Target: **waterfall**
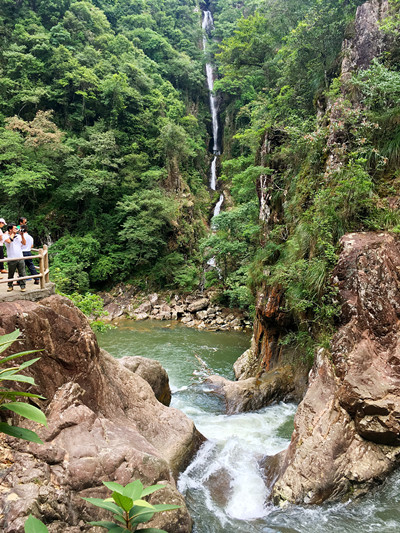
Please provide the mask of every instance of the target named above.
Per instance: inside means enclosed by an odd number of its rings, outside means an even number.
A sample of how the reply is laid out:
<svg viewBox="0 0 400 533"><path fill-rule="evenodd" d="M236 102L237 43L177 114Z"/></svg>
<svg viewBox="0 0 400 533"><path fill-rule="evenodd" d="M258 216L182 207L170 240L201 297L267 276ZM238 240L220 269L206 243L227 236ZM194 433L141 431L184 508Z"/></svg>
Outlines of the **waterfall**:
<svg viewBox="0 0 400 533"><path fill-rule="evenodd" d="M210 109L212 120L213 151L214 155L211 165L210 172L210 189L214 191L216 190L217 182L217 158L220 153L220 149L218 139L219 132L218 115L219 111L218 106L218 99L214 92L214 72L213 65L207 61L206 66L207 83L209 92ZM203 13L203 18L202 27L204 32L203 37L203 50L206 55L207 41L207 36L213 28L213 20L211 12L206 9ZM214 209L213 216L217 216L220 212L224 200L224 196L222 193Z"/></svg>
<svg viewBox="0 0 400 533"><path fill-rule="evenodd" d="M214 70L211 63L207 63L206 66L207 83L209 91L210 108L211 112L212 120L213 146L213 154L219 154L218 135L218 100L214 93ZM203 40L203 49L206 54L207 36L206 36L213 28L213 19L210 11L203 11L203 20L202 27L204 31Z"/></svg>

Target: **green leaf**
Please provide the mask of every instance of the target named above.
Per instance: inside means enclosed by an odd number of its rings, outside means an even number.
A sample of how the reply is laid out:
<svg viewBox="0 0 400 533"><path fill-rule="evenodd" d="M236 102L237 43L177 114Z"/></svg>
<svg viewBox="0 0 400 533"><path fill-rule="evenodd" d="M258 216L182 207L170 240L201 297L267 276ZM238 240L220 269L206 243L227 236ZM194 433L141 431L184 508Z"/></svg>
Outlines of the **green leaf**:
<svg viewBox="0 0 400 533"><path fill-rule="evenodd" d="M25 533L48 533L48 529L40 520L36 518L31 515L30 514L28 518L25 522L24 527Z"/></svg>
<svg viewBox="0 0 400 533"><path fill-rule="evenodd" d="M103 480L103 484L110 490L114 492L116 492L122 495L126 495L124 493L124 487L121 485L115 482L104 482Z"/></svg>
<svg viewBox="0 0 400 533"><path fill-rule="evenodd" d="M115 530L116 527L121 527L119 526L113 522L103 521L92 521L94 522L89 522L90 525L103 527L110 531L111 529Z"/></svg>
<svg viewBox="0 0 400 533"><path fill-rule="evenodd" d="M123 517L123 510L119 507L113 503L97 498L81 498L84 500L96 506L110 511L122 517Z"/></svg>
<svg viewBox="0 0 400 533"><path fill-rule="evenodd" d="M141 500L136 500L132 503L137 506L149 508L153 510L154 510L154 506L148 502L144 500L140 499Z"/></svg>
<svg viewBox="0 0 400 533"><path fill-rule="evenodd" d="M16 354L13 354L1 360L0 359L0 364L2 364L17 358L21 357L42 351L43 350L29 350L31 351L20 352Z"/></svg>
<svg viewBox="0 0 400 533"><path fill-rule="evenodd" d="M148 515L150 513L154 513L155 511L154 509L150 511L146 508L144 507L134 506L132 509L132 515L130 512L130 517L131 515L135 519L144 515Z"/></svg>
<svg viewBox="0 0 400 533"><path fill-rule="evenodd" d="M143 484L139 481L141 480L136 480L136 481L129 483L125 486L123 491L123 495L128 497L132 499L133 500L137 500L141 498L143 494Z"/></svg>
<svg viewBox="0 0 400 533"><path fill-rule="evenodd" d="M46 398L40 395L21 391L15 391L3 389L0 388L0 396L5 399L13 397L25 397L29 398L46 399Z"/></svg>
<svg viewBox="0 0 400 533"><path fill-rule="evenodd" d="M27 429L9 425L9 424L0 421L0 432L5 434L25 440L32 442L38 443L42 444L43 442L36 433L32 431Z"/></svg>
<svg viewBox="0 0 400 533"><path fill-rule="evenodd" d="M20 371L30 366L40 359L41 358L37 358L30 360L23 363L19 366Z"/></svg>
<svg viewBox="0 0 400 533"><path fill-rule="evenodd" d="M142 491L141 497L143 497L153 493L154 492L166 487L166 485L163 485L159 484L161 485L156 485L150 486L146 488Z"/></svg>
<svg viewBox="0 0 400 533"><path fill-rule="evenodd" d="M0 354L4 351L17 339L20 334L20 330L18 329L13 332L9 334L3 335L2 336L2 341L0 344Z"/></svg>
<svg viewBox="0 0 400 533"><path fill-rule="evenodd" d="M168 533L164 530L162 530L155 528L147 528L143 529L137 530L137 532L157 533Z"/></svg>
<svg viewBox="0 0 400 533"><path fill-rule="evenodd" d="M8 380L12 381L28 383L32 385L35 385L34 379L31 377L21 375L17 374L5 375L7 374L2 374L0 377L0 381ZM6 376L6 377L3 376L7 375Z"/></svg>
<svg viewBox="0 0 400 533"><path fill-rule="evenodd" d="M139 515L134 518L132 518L130 522L132 526L135 525L142 523L144 523L150 521L153 517L155 513L154 511Z"/></svg>
<svg viewBox="0 0 400 533"><path fill-rule="evenodd" d="M130 498L122 495L116 492L113 492L112 497L117 505L118 505L127 512L132 508L133 504L133 500Z"/></svg>
<svg viewBox="0 0 400 533"><path fill-rule="evenodd" d="M182 506L163 504L158 504L153 506L156 511L159 512L171 510L178 509Z"/></svg>
<svg viewBox="0 0 400 533"><path fill-rule="evenodd" d="M22 402L10 402L12 403L7 403L1 406L0 409L7 409L12 411L26 418L43 425L47 426L47 422L46 417L38 408L26 403Z"/></svg>

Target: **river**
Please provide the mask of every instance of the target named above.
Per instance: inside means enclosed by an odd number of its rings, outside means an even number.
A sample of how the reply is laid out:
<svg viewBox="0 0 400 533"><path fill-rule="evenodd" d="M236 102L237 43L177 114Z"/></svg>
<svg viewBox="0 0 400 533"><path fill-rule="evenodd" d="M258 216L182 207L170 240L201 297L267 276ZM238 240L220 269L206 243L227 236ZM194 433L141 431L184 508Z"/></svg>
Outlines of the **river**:
<svg viewBox="0 0 400 533"><path fill-rule="evenodd" d="M116 357L141 355L160 361L169 373L172 394L172 406L181 410L194 420L195 425L208 439L194 460L180 477L178 487L185 496L190 511L195 521L194 533L388 533L398 533L400 529L400 473L393 476L363 499L353 502L315 506L291 506L286 509L280 509L265 503L268 494L259 467L260 460L287 447L293 427L293 418L296 406L292 404L279 403L254 413L227 416L223 414L223 406L219 399L208 391L203 379L211 372L233 379L232 364L249 345L250 335L238 332L216 332L200 331L175 323L153 321L135 322L127 320L121 322L117 328L98 335L100 345Z"/></svg>

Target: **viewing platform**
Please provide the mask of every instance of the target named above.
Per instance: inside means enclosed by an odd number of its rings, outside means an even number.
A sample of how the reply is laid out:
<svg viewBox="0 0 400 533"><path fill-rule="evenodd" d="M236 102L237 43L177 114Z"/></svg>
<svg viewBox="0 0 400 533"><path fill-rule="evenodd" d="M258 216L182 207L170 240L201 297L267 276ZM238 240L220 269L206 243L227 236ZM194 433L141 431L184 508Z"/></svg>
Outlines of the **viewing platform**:
<svg viewBox="0 0 400 533"><path fill-rule="evenodd" d="M38 261L36 268L40 273L36 275L27 275L23 277L18 277L14 276L13 280L13 291L8 291L8 279L8 273L0 274L0 302L23 300L37 301L47 297L55 293L55 284L49 281L49 275L48 252L48 248L45 244L41 249L32 249L33 254L29 258ZM26 280L25 291L21 291L19 284L15 283L19 280ZM20 257L22 258L11 259L5 258L1 260L5 265L9 262L18 259L26 259L29 257ZM36 279L39 283L35 284Z"/></svg>

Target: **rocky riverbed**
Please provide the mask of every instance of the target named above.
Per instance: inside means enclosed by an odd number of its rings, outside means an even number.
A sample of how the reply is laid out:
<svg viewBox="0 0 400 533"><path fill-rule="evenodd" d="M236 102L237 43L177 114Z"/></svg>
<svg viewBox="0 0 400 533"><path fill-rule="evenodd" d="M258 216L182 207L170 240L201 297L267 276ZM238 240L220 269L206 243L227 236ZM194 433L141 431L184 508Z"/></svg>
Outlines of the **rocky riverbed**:
<svg viewBox="0 0 400 533"><path fill-rule="evenodd" d="M135 293L134 289L120 283L111 292L101 293L104 303L104 308L109 315L105 318L111 321L120 318L131 318L135 320L144 320L148 319L161 320L177 320L190 327L215 331L221 330L225 331L230 330L241 331L251 327L251 323L248 313L237 309L224 308L214 303L215 299L215 293L195 293L187 295L153 293L148 295Z"/></svg>

